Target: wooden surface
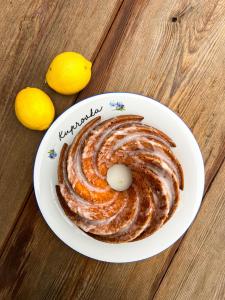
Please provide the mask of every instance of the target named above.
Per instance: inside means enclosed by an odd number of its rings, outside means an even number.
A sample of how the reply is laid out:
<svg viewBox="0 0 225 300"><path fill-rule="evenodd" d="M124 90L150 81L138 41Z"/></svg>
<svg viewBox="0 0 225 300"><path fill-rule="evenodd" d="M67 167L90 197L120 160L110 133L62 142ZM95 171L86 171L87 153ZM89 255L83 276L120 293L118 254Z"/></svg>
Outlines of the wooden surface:
<svg viewBox="0 0 225 300"><path fill-rule="evenodd" d="M0 166L0 247L1 251L0 272L0 298L5 299L171 299L224 299L225 291L225 268L223 263L225 259L225 196L224 192L225 172L224 158L225 151L225 0L159 0L155 1L139 0L46 1L42 0L12 1L0 1L0 64L1 68L0 79L0 129L1 133L0 156L2 160ZM44 89L54 99L58 115L72 104L94 94L109 91L124 91L140 93L154 98L177 112L191 129L199 144L205 161L206 181L204 201L199 214L186 235L170 248L155 257L137 263L121 264L112 264L100 262L87 258L73 251L63 244L50 230L43 219L36 205L32 184L32 170L36 151L43 134L27 130L18 123L14 115L13 106L16 93L25 86L36 86ZM91 83L78 95L67 97L58 95L49 89L44 82L45 73L49 63L56 54L66 50L79 51L93 61L93 73Z"/></svg>

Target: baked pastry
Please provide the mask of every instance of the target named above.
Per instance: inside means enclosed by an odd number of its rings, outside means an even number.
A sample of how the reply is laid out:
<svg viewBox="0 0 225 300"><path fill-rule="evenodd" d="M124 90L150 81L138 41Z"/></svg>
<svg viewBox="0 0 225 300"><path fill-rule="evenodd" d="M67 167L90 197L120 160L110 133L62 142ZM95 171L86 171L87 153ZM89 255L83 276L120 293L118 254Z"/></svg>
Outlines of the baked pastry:
<svg viewBox="0 0 225 300"><path fill-rule="evenodd" d="M136 115L123 115L101 122L100 117L93 119L83 127L74 139L71 145L64 144L61 151L58 168L58 175L59 187L57 191L60 201L66 213L75 224L93 237L106 242L115 243L132 241L145 238L157 230L172 216L179 202L179 190L183 188L184 183L182 167L171 150L176 145L168 136L161 131L142 123L143 117ZM124 164L130 168L133 180L131 186L125 191L114 191L106 180L107 172L114 164Z"/></svg>

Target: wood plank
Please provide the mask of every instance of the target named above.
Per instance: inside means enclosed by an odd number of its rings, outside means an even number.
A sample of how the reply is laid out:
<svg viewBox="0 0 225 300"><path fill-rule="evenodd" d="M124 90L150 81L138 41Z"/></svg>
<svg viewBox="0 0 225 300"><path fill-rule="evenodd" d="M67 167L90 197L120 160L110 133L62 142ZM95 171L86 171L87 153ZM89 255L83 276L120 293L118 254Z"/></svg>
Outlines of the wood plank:
<svg viewBox="0 0 225 300"><path fill-rule="evenodd" d="M225 76L225 50L224 46L225 38L225 31L222 25L225 21L225 6L223 1L166 1L125 1L106 39L93 67L94 72L92 81L88 88L79 96L79 100L95 93L106 91L127 91L141 93L159 99L180 114L185 121L192 129L202 149L206 165L206 182L208 187L222 162L224 155L223 151L224 143L223 131L224 119L221 113L224 106ZM159 284L180 242L159 255L143 262L126 264L108 264L88 259L66 247L54 236L40 217L32 195L27 204L3 254L1 267L5 275L2 282L3 296L18 295L23 298L31 297L54 299L58 298L95 299L151 299L157 290ZM9 263L15 259L15 264Z"/></svg>
<svg viewBox="0 0 225 300"><path fill-rule="evenodd" d="M180 299L184 300L189 299L209 299L214 300L224 299L225 291L225 268L224 264L225 260L225 193L224 185L225 179L225 162L212 185L206 197L200 213L199 214L197 220L185 237L173 261L160 286L155 298L156 300L165 299Z"/></svg>
<svg viewBox="0 0 225 300"><path fill-rule="evenodd" d="M46 1L40 0L30 1L7 1L0 1L0 39L1 43L0 54L0 66L1 70L0 77L1 84L0 89L0 155L2 159L0 167L0 203L1 207L0 230L0 248L8 235L18 214L24 206L24 200L31 191L33 162L37 148L43 133L35 132L22 127L15 118L13 106L16 93L21 89L27 86L35 86L44 89L56 103L57 115L73 103L75 96L65 97L59 95L50 90L44 83L45 73L52 58L57 54L63 51L74 50L80 52L88 58L94 60L108 31L122 0L103 1L95 0L89 2L82 0L70 1Z"/></svg>

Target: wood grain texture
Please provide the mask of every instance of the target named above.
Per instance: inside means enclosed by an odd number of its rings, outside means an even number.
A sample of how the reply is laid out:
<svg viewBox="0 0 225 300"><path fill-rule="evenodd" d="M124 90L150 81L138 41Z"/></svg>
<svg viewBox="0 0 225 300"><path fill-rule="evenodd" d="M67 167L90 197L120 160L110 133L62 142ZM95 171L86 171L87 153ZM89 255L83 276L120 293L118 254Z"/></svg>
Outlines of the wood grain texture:
<svg viewBox="0 0 225 300"><path fill-rule="evenodd" d="M0 89L0 156L2 160L0 167L0 203L1 207L0 230L0 248L7 237L13 224L24 205L24 201L31 191L33 162L37 148L43 133L35 132L22 127L15 118L14 109L14 98L18 91L27 86L34 86L44 89L55 102L57 115L73 103L75 96L65 97L56 94L45 85L45 75L49 64L55 55L63 51L74 50L80 52L88 58L94 60L121 3L120 0L105 1L94 0L90 2L78 0L74 1L49 1L39 0L29 1L0 1L0 39L1 43L0 54L0 80L1 84Z"/></svg>
<svg viewBox="0 0 225 300"><path fill-rule="evenodd" d="M223 0L178 1L173 0L145 1L129 1L124 2L94 63L92 80L89 86L79 95L78 100L94 94L106 91L126 91L140 93L156 98L177 112L193 131L202 150L206 167L206 191L210 185L224 159L224 115L220 112L224 111L225 81L225 30L223 25L225 21L225 4ZM33 193L28 200L14 231L7 244L2 257L1 268L4 277L0 279L3 297L17 296L20 298L53 299L71 298L80 299L152 299L179 245L179 241L174 246L160 254L148 260L137 263L121 264L109 264L95 261L82 256L62 244L52 233L42 219L37 211Z"/></svg>
<svg viewBox="0 0 225 300"><path fill-rule="evenodd" d="M220 300L224 299L225 291L225 240L225 190L224 186L225 180L225 163L224 163L205 198L202 208L195 223L184 239L167 273L164 278L155 298L156 300L165 299L180 299L184 300L189 299L193 299L197 300L201 299Z"/></svg>

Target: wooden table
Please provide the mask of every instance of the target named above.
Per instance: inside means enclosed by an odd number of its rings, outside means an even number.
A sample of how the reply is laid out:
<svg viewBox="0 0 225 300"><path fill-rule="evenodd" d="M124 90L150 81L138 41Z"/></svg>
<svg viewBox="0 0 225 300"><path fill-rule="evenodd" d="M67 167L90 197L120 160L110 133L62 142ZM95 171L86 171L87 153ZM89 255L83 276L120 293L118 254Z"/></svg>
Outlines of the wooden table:
<svg viewBox="0 0 225 300"><path fill-rule="evenodd" d="M75 0L17 0L0 1L0 70L0 128L1 132L0 147L0 240L1 252L0 275L0 299L124 299L225 299L225 165L224 161L225 105L225 0L219 0ZM155 98L175 111L191 129L199 144L205 161L206 179L204 199L200 212L186 235L171 247L159 255L141 262L124 264L114 264L99 262L80 255L63 244L50 230L38 210L32 186L32 173L34 160L37 148L44 133L29 130L21 126L15 118L13 107L16 93L25 86L36 86L46 91L54 100L58 116L74 103L92 95L109 91L125 91L138 93ZM69 97L60 96L49 89L44 82L45 73L52 58L58 53L67 50L79 51L93 62L93 73L91 82L86 89L77 95Z"/></svg>

